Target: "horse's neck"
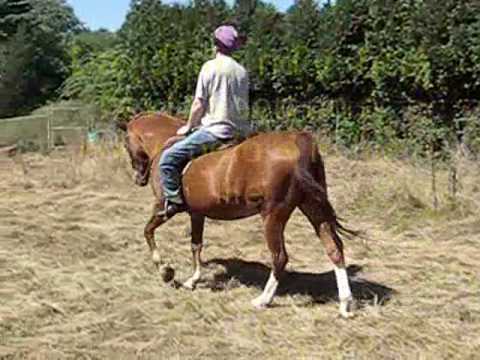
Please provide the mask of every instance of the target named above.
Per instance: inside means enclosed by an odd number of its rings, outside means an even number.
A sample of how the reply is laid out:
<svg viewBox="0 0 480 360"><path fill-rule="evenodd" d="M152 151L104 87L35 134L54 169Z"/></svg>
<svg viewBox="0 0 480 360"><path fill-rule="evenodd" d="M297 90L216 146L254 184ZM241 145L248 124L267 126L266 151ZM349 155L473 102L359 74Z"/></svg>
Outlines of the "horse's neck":
<svg viewBox="0 0 480 360"><path fill-rule="evenodd" d="M156 157L162 152L164 143L163 142L161 143L155 144L155 147L152 149L148 155L151 160Z"/></svg>
<svg viewBox="0 0 480 360"><path fill-rule="evenodd" d="M185 124L183 120L163 113L159 113L153 118L145 119L147 125L142 126L140 136L143 149L150 159L151 160L160 154L166 141L172 136L175 136L177 130Z"/></svg>
<svg viewBox="0 0 480 360"><path fill-rule="evenodd" d="M164 134L159 134L159 135L152 138L147 141L144 141L143 147L144 151L148 156L151 160L159 155L163 150L165 142L169 139L169 136Z"/></svg>

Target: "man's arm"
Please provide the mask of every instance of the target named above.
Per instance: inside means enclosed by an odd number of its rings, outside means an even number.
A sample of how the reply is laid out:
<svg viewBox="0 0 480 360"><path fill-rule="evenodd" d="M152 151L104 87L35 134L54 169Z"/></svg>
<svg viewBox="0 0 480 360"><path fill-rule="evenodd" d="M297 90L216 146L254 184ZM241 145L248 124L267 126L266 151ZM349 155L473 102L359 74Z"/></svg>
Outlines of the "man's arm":
<svg viewBox="0 0 480 360"><path fill-rule="evenodd" d="M193 128L199 126L204 115L206 110L205 102L204 100L196 97L192 104L189 119L189 123L191 128Z"/></svg>
<svg viewBox="0 0 480 360"><path fill-rule="evenodd" d="M185 135L192 129L199 126L201 124L201 120L206 113L209 96L209 91L210 73L208 69L208 65L204 64L202 68L198 77L197 84L195 92L194 100L192 104L187 124L178 130L177 135Z"/></svg>
<svg viewBox="0 0 480 360"><path fill-rule="evenodd" d="M206 109L205 102L199 98L195 98L192 104L188 121L186 125L180 128L177 132L178 135L184 135L188 133L192 129L196 127L200 126L202 117L205 113Z"/></svg>

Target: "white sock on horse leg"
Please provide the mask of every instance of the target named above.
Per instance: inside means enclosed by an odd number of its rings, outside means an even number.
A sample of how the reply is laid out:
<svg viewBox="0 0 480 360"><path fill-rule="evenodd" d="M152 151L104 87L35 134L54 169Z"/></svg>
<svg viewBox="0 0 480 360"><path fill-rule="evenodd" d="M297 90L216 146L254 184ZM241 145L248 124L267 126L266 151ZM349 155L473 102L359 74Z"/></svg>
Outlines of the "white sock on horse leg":
<svg viewBox="0 0 480 360"><path fill-rule="evenodd" d="M200 265L196 265L195 271L194 274L182 285L186 288L191 289L193 290L195 286L201 278L201 267Z"/></svg>
<svg viewBox="0 0 480 360"><path fill-rule="evenodd" d="M344 300L348 299L352 297L352 295L348 279L348 275L346 269L343 267L339 267L335 266L334 270L335 272L336 278L339 297L340 300Z"/></svg>
<svg viewBox="0 0 480 360"><path fill-rule="evenodd" d="M152 253L152 260L157 267L158 267L161 261L161 258L158 250L156 248Z"/></svg>
<svg viewBox="0 0 480 360"><path fill-rule="evenodd" d="M264 307L268 305L272 302L277 289L279 283L275 276L273 271L271 271L269 278L265 287L261 295L253 300L252 303L254 306L259 308Z"/></svg>
<svg viewBox="0 0 480 360"><path fill-rule="evenodd" d="M340 303L340 312L343 317L348 318L352 316L351 307L353 303L353 298L348 279L348 275L346 269L343 267L339 267L335 266L334 268L337 282L337 285Z"/></svg>
<svg viewBox="0 0 480 360"><path fill-rule="evenodd" d="M201 269L202 265L201 258L201 253L202 245L198 245L192 244L193 259L194 267L195 268L194 273L183 285L185 287L193 290L198 281L201 279Z"/></svg>

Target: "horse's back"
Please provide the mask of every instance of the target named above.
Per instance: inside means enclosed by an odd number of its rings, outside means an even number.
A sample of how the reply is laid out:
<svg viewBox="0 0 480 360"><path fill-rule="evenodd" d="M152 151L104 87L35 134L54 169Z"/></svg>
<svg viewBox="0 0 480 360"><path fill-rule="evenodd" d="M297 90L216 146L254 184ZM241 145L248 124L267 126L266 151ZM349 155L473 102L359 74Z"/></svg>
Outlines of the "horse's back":
<svg viewBox="0 0 480 360"><path fill-rule="evenodd" d="M300 156L300 152L297 141L302 132L284 132L282 133L264 133L256 135L233 147L205 155L193 161L183 178L183 191L189 205L199 211L203 209L212 208L219 210L217 216L209 216L219 218L228 217L229 210L232 206L238 209L238 205L242 204L244 211L238 217L249 216L258 211L266 197L283 196L282 191L287 191L289 183L292 179L295 166Z"/></svg>

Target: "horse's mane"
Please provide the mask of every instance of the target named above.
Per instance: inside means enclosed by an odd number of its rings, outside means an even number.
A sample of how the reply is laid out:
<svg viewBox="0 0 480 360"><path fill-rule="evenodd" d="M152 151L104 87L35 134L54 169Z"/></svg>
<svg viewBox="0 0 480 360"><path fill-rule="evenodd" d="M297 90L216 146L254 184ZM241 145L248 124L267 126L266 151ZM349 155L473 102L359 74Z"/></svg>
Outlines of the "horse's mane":
<svg viewBox="0 0 480 360"><path fill-rule="evenodd" d="M134 122L144 117L161 118L166 118L176 123L183 124L185 123L186 119L185 119L181 117L176 117L171 115L164 112L146 111L142 111L132 115L132 116L129 121L125 122L120 121L116 121L115 124L117 128L123 131L127 131L127 124Z"/></svg>
<svg viewBox="0 0 480 360"><path fill-rule="evenodd" d="M185 122L185 118L173 116L165 112L151 111L143 111L134 115L130 121L134 121L142 117L147 116L155 116L167 118L173 121L179 122Z"/></svg>
<svg viewBox="0 0 480 360"><path fill-rule="evenodd" d="M132 122L133 121L137 120L142 117L151 115L162 114L160 113L159 113L151 111L142 111L133 115L130 121Z"/></svg>

